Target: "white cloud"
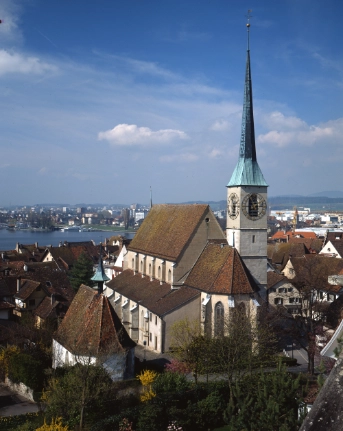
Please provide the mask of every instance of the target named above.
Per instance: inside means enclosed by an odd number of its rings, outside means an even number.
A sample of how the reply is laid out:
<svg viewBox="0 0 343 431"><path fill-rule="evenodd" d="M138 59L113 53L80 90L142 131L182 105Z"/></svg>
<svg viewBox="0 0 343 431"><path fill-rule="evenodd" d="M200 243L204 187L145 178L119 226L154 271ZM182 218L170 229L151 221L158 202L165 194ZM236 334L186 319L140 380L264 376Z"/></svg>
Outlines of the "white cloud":
<svg viewBox="0 0 343 431"><path fill-rule="evenodd" d="M258 143L265 144L270 144L276 147L284 147L292 145L312 146L317 142L330 137L335 133L332 127L307 126L307 130L289 131L278 131L274 130L264 134L258 135Z"/></svg>
<svg viewBox="0 0 343 431"><path fill-rule="evenodd" d="M2 43L7 42L17 42L17 43L22 41L22 35L21 31L18 26L19 17L21 9L15 0L2 0L0 4L0 17L1 21L0 30L0 39Z"/></svg>
<svg viewBox="0 0 343 431"><path fill-rule="evenodd" d="M280 112L274 111L259 118L261 124L270 130L264 134L260 134L257 139L258 144L264 144L271 145L275 147L300 146L311 146L325 144L327 149L330 145L332 148L339 144L341 136L343 132L343 118L322 123L315 125L309 125L303 120L294 116L286 116Z"/></svg>
<svg viewBox="0 0 343 431"><path fill-rule="evenodd" d="M259 122L267 128L270 129L276 129L285 131L289 131L289 129L305 129L308 127L306 122L294 116L286 116L278 111L274 111L259 118Z"/></svg>
<svg viewBox="0 0 343 431"><path fill-rule="evenodd" d="M4 50L0 50L0 76L3 75L12 73L29 74L40 74L48 72L53 72L57 71L57 67L51 64L42 61L36 57L25 56L21 54L17 53L11 53Z"/></svg>
<svg viewBox="0 0 343 431"><path fill-rule="evenodd" d="M185 153L181 154L169 155L162 156L158 159L162 162L170 163L175 162L193 162L197 161L199 157L195 154L191 153Z"/></svg>
<svg viewBox="0 0 343 431"><path fill-rule="evenodd" d="M215 148L211 150L208 155L209 155L210 158L216 158L224 154L223 153L221 150Z"/></svg>
<svg viewBox="0 0 343 431"><path fill-rule="evenodd" d="M229 125L228 121L220 119L216 121L211 125L210 130L217 131L225 131L229 129Z"/></svg>
<svg viewBox="0 0 343 431"><path fill-rule="evenodd" d="M154 131L147 127L138 127L137 125L119 124L112 129L104 132L99 132L98 137L99 140L107 140L110 144L122 146L139 145L153 145L159 143L168 143L176 139L181 139L183 140L188 138L187 134L183 131L171 129L165 129Z"/></svg>

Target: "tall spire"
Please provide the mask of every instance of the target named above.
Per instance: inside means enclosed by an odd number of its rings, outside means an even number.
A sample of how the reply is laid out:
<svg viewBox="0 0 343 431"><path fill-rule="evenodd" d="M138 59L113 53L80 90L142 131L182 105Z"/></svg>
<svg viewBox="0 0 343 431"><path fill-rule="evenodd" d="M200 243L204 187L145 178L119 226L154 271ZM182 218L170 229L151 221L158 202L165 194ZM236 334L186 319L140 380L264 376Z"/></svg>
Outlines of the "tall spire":
<svg viewBox="0 0 343 431"><path fill-rule="evenodd" d="M244 91L243 111L242 118L241 134L239 155L239 159L228 186L248 185L267 186L262 173L257 162L256 153L254 122L252 89L250 59L250 14L251 10L248 11L247 36L247 48L246 67Z"/></svg>

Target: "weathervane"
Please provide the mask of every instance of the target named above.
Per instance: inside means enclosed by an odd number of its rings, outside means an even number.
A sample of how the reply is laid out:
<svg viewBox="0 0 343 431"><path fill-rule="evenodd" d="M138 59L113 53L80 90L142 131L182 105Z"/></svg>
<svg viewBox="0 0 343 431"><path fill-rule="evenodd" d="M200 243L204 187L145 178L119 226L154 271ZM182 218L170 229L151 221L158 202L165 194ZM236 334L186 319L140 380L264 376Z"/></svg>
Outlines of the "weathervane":
<svg viewBox="0 0 343 431"><path fill-rule="evenodd" d="M250 18L252 17L251 12L253 11L249 9L248 11L247 18L248 21L246 25L247 29L248 37L248 45L247 49L250 50Z"/></svg>

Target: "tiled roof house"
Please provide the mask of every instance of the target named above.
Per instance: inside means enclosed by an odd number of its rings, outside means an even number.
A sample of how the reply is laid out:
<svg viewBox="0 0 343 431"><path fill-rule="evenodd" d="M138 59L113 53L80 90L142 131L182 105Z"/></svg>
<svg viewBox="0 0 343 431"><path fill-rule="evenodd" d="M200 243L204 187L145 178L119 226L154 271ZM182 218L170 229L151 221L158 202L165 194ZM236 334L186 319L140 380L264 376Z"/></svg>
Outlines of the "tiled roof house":
<svg viewBox="0 0 343 431"><path fill-rule="evenodd" d="M76 363L101 363L109 372L113 380L121 380L125 378L132 377L134 369L134 351L135 343L131 340L106 296L83 284L79 289L66 315L54 336L53 345L53 368L64 365L72 365Z"/></svg>
<svg viewBox="0 0 343 431"><path fill-rule="evenodd" d="M327 242L320 252L320 254L322 254L328 256L337 257L335 258L342 259L343 257L343 240L341 239L332 239Z"/></svg>
<svg viewBox="0 0 343 431"><path fill-rule="evenodd" d="M14 305L13 314L22 317L23 313L30 312L34 314L38 324L49 318L55 319L63 317L69 306L74 296L74 292L72 288L68 277L65 271L59 269L55 262L17 262L9 264L9 270L8 275L4 274L0 280L0 301L8 302Z"/></svg>

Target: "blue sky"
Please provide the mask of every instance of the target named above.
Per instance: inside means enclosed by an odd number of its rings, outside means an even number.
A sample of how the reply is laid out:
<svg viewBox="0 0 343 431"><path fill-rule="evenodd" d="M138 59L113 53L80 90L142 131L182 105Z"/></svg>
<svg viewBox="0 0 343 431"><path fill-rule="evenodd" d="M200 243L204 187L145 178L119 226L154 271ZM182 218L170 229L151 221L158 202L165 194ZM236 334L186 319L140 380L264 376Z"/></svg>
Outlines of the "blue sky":
<svg viewBox="0 0 343 431"><path fill-rule="evenodd" d="M269 187L269 195L290 194L309 194L326 190L343 190L343 67L342 30L343 2L335 0L189 0L0 0L0 124L0 178L1 184L0 205L52 202L71 203L148 203L151 185L154 203L217 200L226 199L226 187L238 158L246 53L246 17L248 9L252 9L251 28L251 57L257 153L259 163Z"/></svg>

